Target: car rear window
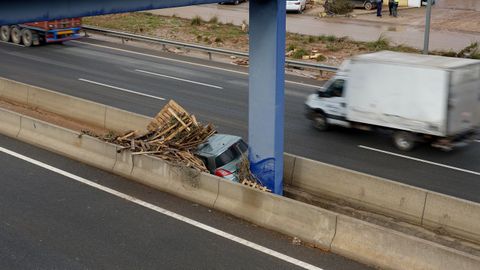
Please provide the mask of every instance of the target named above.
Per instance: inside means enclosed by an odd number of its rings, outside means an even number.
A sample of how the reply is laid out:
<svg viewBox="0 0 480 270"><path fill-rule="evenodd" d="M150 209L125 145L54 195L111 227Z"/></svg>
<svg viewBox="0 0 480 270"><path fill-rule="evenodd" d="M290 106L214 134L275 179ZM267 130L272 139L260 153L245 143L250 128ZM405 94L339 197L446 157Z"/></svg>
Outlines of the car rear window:
<svg viewBox="0 0 480 270"><path fill-rule="evenodd" d="M221 167L237 158L238 156L238 152L236 151L234 146L231 146L231 147L220 155L216 157L215 162L217 168Z"/></svg>
<svg viewBox="0 0 480 270"><path fill-rule="evenodd" d="M246 143L242 140L240 140L240 141L231 146L229 149L220 155L215 159L215 164L217 168L221 167L236 159L240 158L242 154L244 154L248 149L248 147Z"/></svg>

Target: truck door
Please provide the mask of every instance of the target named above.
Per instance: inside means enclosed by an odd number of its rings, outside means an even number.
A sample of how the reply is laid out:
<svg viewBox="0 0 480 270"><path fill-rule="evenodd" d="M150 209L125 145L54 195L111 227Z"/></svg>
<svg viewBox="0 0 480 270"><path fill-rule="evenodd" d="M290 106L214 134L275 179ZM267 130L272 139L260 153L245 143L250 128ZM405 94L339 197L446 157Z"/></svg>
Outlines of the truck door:
<svg viewBox="0 0 480 270"><path fill-rule="evenodd" d="M324 100L325 104L325 112L328 118L340 120L346 120L346 102L344 92L345 79L336 79L329 85L325 92L325 96Z"/></svg>

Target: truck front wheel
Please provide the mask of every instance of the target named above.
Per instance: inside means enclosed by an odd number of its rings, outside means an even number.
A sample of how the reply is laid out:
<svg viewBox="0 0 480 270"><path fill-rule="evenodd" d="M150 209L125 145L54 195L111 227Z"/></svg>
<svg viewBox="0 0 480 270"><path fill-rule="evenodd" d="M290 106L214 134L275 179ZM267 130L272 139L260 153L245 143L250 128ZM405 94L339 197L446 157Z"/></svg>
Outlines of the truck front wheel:
<svg viewBox="0 0 480 270"><path fill-rule="evenodd" d="M12 42L16 44L20 44L21 43L22 35L20 28L16 26L14 26L11 30L11 38Z"/></svg>
<svg viewBox="0 0 480 270"><path fill-rule="evenodd" d="M404 151L408 151L412 150L415 146L417 141L417 139L415 135L409 132L403 131L396 131L393 135L393 141L395 146L400 150Z"/></svg>
<svg viewBox="0 0 480 270"><path fill-rule="evenodd" d="M10 40L10 27L8 26L1 26L0 31L0 40L4 42L9 42Z"/></svg>
<svg viewBox="0 0 480 270"><path fill-rule="evenodd" d="M312 116L313 125L316 129L320 131L324 131L328 129L329 125L328 124L327 119L324 114L320 113L317 113Z"/></svg>

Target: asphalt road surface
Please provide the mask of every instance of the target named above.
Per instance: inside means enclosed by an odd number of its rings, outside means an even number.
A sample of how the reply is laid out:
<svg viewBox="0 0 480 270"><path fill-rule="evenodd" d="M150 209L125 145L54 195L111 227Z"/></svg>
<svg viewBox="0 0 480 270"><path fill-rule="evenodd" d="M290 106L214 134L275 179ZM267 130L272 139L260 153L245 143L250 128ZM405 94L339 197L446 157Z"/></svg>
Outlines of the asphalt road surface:
<svg viewBox="0 0 480 270"><path fill-rule="evenodd" d="M245 68L177 55L119 45L88 39L64 44L27 48L6 44L0 44L0 76L106 104L149 116L154 116L169 99L174 99L201 120L214 122L220 132L247 137L248 87L248 72ZM315 130L304 116L304 99L319 86L318 82L287 75L285 107L285 151L298 155L420 187L480 203L480 140L467 147L446 153L423 145L413 152L407 153L398 152L392 145L388 134L382 134L342 129L337 129L322 133Z"/></svg>
<svg viewBox="0 0 480 270"><path fill-rule="evenodd" d="M342 257L301 245L294 245L290 238L252 225L232 217L155 190L103 171L0 135L0 269L188 269L275 269L362 270L373 269Z"/></svg>

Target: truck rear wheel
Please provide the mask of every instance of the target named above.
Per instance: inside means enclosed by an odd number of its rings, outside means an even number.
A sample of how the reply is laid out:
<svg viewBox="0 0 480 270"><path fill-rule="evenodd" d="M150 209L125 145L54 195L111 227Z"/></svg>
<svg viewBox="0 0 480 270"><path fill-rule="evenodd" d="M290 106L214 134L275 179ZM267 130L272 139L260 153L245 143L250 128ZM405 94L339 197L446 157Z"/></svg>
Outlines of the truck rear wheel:
<svg viewBox="0 0 480 270"><path fill-rule="evenodd" d="M317 113L312 117L313 125L317 130L321 131L325 131L328 129L329 125L327 121L327 119L324 114L320 113Z"/></svg>
<svg viewBox="0 0 480 270"><path fill-rule="evenodd" d="M22 35L20 28L16 26L13 26L11 30L11 38L12 42L16 44L20 44L21 43Z"/></svg>
<svg viewBox="0 0 480 270"><path fill-rule="evenodd" d="M33 45L34 34L32 30L28 29L23 29L22 32L22 40L23 44L27 47L29 47Z"/></svg>
<svg viewBox="0 0 480 270"><path fill-rule="evenodd" d="M10 40L10 27L8 26L1 26L0 31L0 40L5 42L9 42Z"/></svg>
<svg viewBox="0 0 480 270"><path fill-rule="evenodd" d="M406 151L411 151L416 145L417 139L415 135L409 132L403 131L396 131L393 135L393 140L394 144L399 150Z"/></svg>

